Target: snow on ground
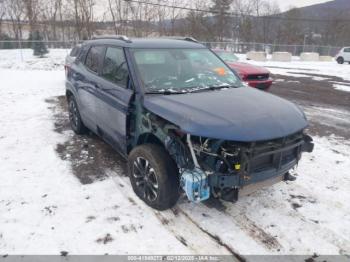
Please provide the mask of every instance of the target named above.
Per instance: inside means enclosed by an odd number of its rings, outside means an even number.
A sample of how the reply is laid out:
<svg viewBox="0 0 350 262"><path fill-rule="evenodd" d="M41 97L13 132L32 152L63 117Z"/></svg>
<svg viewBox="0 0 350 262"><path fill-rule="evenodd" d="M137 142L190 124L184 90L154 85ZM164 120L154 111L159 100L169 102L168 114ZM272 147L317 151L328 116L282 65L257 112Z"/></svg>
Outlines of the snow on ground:
<svg viewBox="0 0 350 262"><path fill-rule="evenodd" d="M132 253L166 253L174 254L195 252L177 240L176 236L163 227L151 209L134 205L133 194L126 195L118 189L112 179L84 186L72 175L69 164L60 160L55 151L56 144L68 138L53 132L52 113L44 99L64 94L64 71L19 71L1 69L0 74L1 83L0 96L0 178L1 182L0 199L0 254L59 254L62 250L77 254ZM210 253L223 254L225 250L215 245L199 240L199 244L206 244ZM142 245L137 243L142 239Z"/></svg>
<svg viewBox="0 0 350 262"><path fill-rule="evenodd" d="M48 54L46 54L44 58L39 59L33 56L33 49L11 49L9 50L0 50L0 68L12 69L25 70L55 70L60 69L64 66L65 56L71 51L67 49L50 49Z"/></svg>
<svg viewBox="0 0 350 262"><path fill-rule="evenodd" d="M257 254L350 254L350 175L350 143L336 137L315 137L315 151L311 154L305 154L296 172L298 179L294 182L283 182L240 199L236 204L221 202L193 204L182 198L174 210L157 212L149 208L134 195L127 177L120 168L106 170L108 178L83 186L72 172L71 162L62 160L56 153L56 144L69 142L73 134L70 130L60 133L55 132L53 106L56 97L64 94L64 72L60 70L46 70L58 68L53 64L61 64L65 54L52 52L43 60L31 58L32 64L12 62L10 57L15 55L12 49L9 53L0 52L0 152L0 254L58 254L64 250L72 254L209 254L227 254L238 253L242 255ZM309 113L310 117L318 117L316 110Z"/></svg>
<svg viewBox="0 0 350 262"><path fill-rule="evenodd" d="M345 92L350 92L350 86L346 85L337 84L333 84L333 88L334 87L338 90L347 91Z"/></svg>

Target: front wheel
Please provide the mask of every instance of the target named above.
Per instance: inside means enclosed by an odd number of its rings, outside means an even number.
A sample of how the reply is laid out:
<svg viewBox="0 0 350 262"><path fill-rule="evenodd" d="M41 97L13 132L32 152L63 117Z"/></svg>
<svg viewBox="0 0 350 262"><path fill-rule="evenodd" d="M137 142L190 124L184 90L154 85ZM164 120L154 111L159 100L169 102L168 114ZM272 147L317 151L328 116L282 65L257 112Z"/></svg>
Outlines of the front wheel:
<svg viewBox="0 0 350 262"><path fill-rule="evenodd" d="M339 64L343 64L344 62L344 58L342 57L338 57L337 60L338 65Z"/></svg>
<svg viewBox="0 0 350 262"><path fill-rule="evenodd" d="M145 144L135 148L130 154L128 158L128 170L129 176L133 189L137 196L145 202L149 206L158 210L165 210L170 208L175 205L179 197L179 180L177 167L175 163L171 158L164 148L157 145L149 144Z"/></svg>

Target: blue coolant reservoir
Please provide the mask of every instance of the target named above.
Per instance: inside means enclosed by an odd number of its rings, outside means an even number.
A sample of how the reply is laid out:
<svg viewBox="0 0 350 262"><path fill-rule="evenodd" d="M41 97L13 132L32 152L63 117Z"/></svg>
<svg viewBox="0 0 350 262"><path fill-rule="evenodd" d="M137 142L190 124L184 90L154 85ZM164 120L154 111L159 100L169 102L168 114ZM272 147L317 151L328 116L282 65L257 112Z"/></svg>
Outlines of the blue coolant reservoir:
<svg viewBox="0 0 350 262"><path fill-rule="evenodd" d="M210 189L208 183L208 176L201 170L197 168L196 168L192 170L186 170L182 173L180 181L181 186L185 192L189 200L194 202L198 202L203 201L209 198L210 196Z"/></svg>

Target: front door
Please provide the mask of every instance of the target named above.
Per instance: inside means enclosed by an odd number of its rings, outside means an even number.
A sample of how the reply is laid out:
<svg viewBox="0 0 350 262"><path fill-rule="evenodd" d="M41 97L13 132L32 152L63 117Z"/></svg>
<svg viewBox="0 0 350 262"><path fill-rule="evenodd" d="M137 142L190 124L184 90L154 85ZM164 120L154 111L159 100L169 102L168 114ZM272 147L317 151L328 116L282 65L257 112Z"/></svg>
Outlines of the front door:
<svg viewBox="0 0 350 262"><path fill-rule="evenodd" d="M128 68L123 48L107 46L100 75L101 79L98 91L98 126L102 133L103 137L116 146L124 153L126 153L127 145L126 141L127 139L127 117L129 109L129 103L134 92L130 84Z"/></svg>

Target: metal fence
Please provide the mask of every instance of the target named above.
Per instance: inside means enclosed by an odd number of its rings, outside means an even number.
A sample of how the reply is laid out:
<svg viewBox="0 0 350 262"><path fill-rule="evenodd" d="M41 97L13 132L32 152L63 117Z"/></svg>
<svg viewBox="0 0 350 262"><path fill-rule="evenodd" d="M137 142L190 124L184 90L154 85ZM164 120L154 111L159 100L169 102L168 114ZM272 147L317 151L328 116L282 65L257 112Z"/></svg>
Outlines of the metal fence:
<svg viewBox="0 0 350 262"><path fill-rule="evenodd" d="M228 50L237 53L246 53L250 51L262 51L271 54L274 52L288 52L295 56L300 56L301 53L306 52L314 52L318 53L323 56L335 56L339 51L342 47L338 47L315 45L290 45L276 44L254 43L218 42L205 42L204 44L211 48L222 49Z"/></svg>
<svg viewBox="0 0 350 262"><path fill-rule="evenodd" d="M40 42L44 43L46 47L50 48L61 49L67 49L71 48L78 43L80 42L78 41L69 40L67 41L41 41L21 40L22 41L16 40L0 40L0 49L17 49L30 48L36 43Z"/></svg>
<svg viewBox="0 0 350 262"><path fill-rule="evenodd" d="M23 62L33 59L33 50L31 50L35 44L40 43L44 44L48 51L58 50L57 56L64 54L65 55L69 53L70 49L72 49L75 45L79 43L79 41L36 41L24 40L20 41L16 40L0 40L0 60L5 57L8 59L13 57L14 59L19 60Z"/></svg>
<svg viewBox="0 0 350 262"><path fill-rule="evenodd" d="M324 46L314 45L286 45L276 44L254 43L230 42L206 42L202 43L211 48L223 49L242 54L246 53L250 51L261 51L265 52L269 54L280 51L292 53L293 56L299 56L303 52L316 52L323 55L335 56L341 47ZM18 57L23 61L25 61L31 57L30 50L35 43L40 42L44 43L48 49L60 49L64 50L68 54L69 50L76 45L79 41L70 40L64 41L31 41L27 40L19 41L10 40L6 41L0 41L0 49L3 53L6 50L13 50L10 52L18 52ZM1 53L0 58L1 60Z"/></svg>

